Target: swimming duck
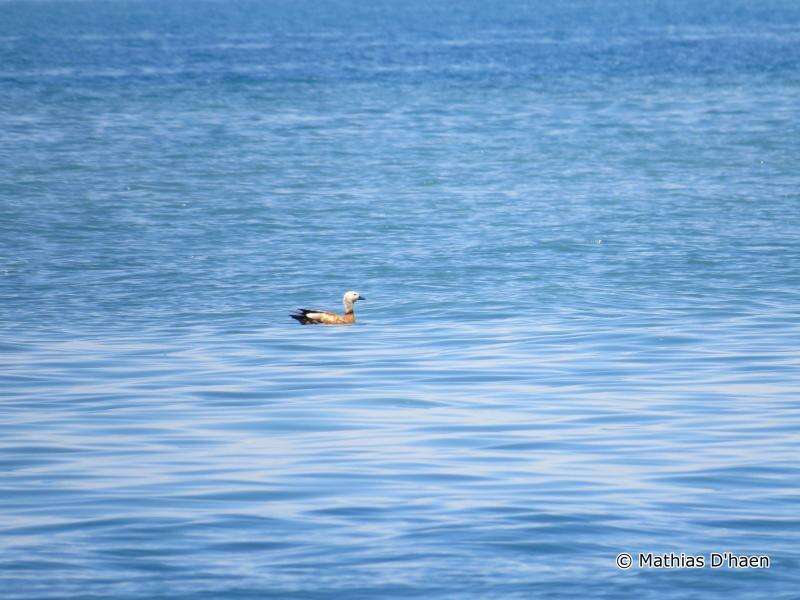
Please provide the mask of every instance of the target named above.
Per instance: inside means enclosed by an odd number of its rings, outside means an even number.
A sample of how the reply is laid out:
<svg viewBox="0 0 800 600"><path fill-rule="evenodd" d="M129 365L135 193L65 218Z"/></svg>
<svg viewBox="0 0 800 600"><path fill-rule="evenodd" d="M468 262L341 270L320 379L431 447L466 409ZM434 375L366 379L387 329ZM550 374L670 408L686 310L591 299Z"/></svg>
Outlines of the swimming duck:
<svg viewBox="0 0 800 600"><path fill-rule="evenodd" d="M365 298L355 291L347 291L343 297L343 302L345 311L343 315L338 314L333 312L310 309L297 309L295 313L290 315L294 319L303 324L346 325L355 323L354 303L359 300L364 300Z"/></svg>

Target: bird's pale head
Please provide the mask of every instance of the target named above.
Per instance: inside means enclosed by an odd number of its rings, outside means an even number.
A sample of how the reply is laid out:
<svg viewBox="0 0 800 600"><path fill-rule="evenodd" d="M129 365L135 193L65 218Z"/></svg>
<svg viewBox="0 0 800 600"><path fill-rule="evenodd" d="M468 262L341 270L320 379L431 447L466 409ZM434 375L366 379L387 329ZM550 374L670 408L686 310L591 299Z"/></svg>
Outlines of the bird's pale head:
<svg viewBox="0 0 800 600"><path fill-rule="evenodd" d="M344 303L351 304L359 300L366 299L355 291L347 291L344 295Z"/></svg>

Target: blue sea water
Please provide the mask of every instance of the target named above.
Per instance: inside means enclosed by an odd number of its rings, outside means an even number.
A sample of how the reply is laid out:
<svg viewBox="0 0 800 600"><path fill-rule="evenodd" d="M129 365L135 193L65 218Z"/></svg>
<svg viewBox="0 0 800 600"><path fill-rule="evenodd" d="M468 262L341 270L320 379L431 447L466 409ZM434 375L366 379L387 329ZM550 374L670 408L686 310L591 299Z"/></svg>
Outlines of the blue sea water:
<svg viewBox="0 0 800 600"><path fill-rule="evenodd" d="M0 2L0 583L3 599L524 598L798 598L800 578L800 4L781 0L473 2L163 1ZM615 568L617 553L769 554L769 570ZM299 327L287 314L300 305L337 309L347 288L362 292L356 327Z"/></svg>

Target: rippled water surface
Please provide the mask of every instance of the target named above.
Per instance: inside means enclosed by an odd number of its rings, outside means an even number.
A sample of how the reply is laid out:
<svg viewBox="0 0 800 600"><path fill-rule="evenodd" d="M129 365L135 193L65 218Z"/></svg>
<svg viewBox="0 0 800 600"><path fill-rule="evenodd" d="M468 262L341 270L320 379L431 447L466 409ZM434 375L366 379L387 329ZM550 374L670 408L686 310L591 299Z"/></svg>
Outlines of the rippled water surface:
<svg viewBox="0 0 800 600"><path fill-rule="evenodd" d="M797 598L800 573L800 9L794 2L451 2L88 2L3 2L0 10L0 583L8 600L50 598ZM656 552L769 554L770 570L617 570L618 552ZM299 305L338 309L346 288L362 292L356 327L300 327L287 317Z"/></svg>

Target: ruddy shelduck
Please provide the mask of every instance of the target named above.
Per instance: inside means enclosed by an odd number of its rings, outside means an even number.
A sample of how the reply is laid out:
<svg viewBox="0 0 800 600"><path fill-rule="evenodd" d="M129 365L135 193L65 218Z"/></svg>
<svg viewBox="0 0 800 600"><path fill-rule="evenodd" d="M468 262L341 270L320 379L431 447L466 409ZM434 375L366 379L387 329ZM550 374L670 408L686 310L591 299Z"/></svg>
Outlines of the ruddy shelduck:
<svg viewBox="0 0 800 600"><path fill-rule="evenodd" d="M294 314L289 315L303 325L310 324L337 325L347 325L354 324L356 321L354 310L354 303L359 300L364 300L365 298L355 291L347 291L343 297L343 302L345 311L343 315L328 311L323 311L312 309L297 309Z"/></svg>

